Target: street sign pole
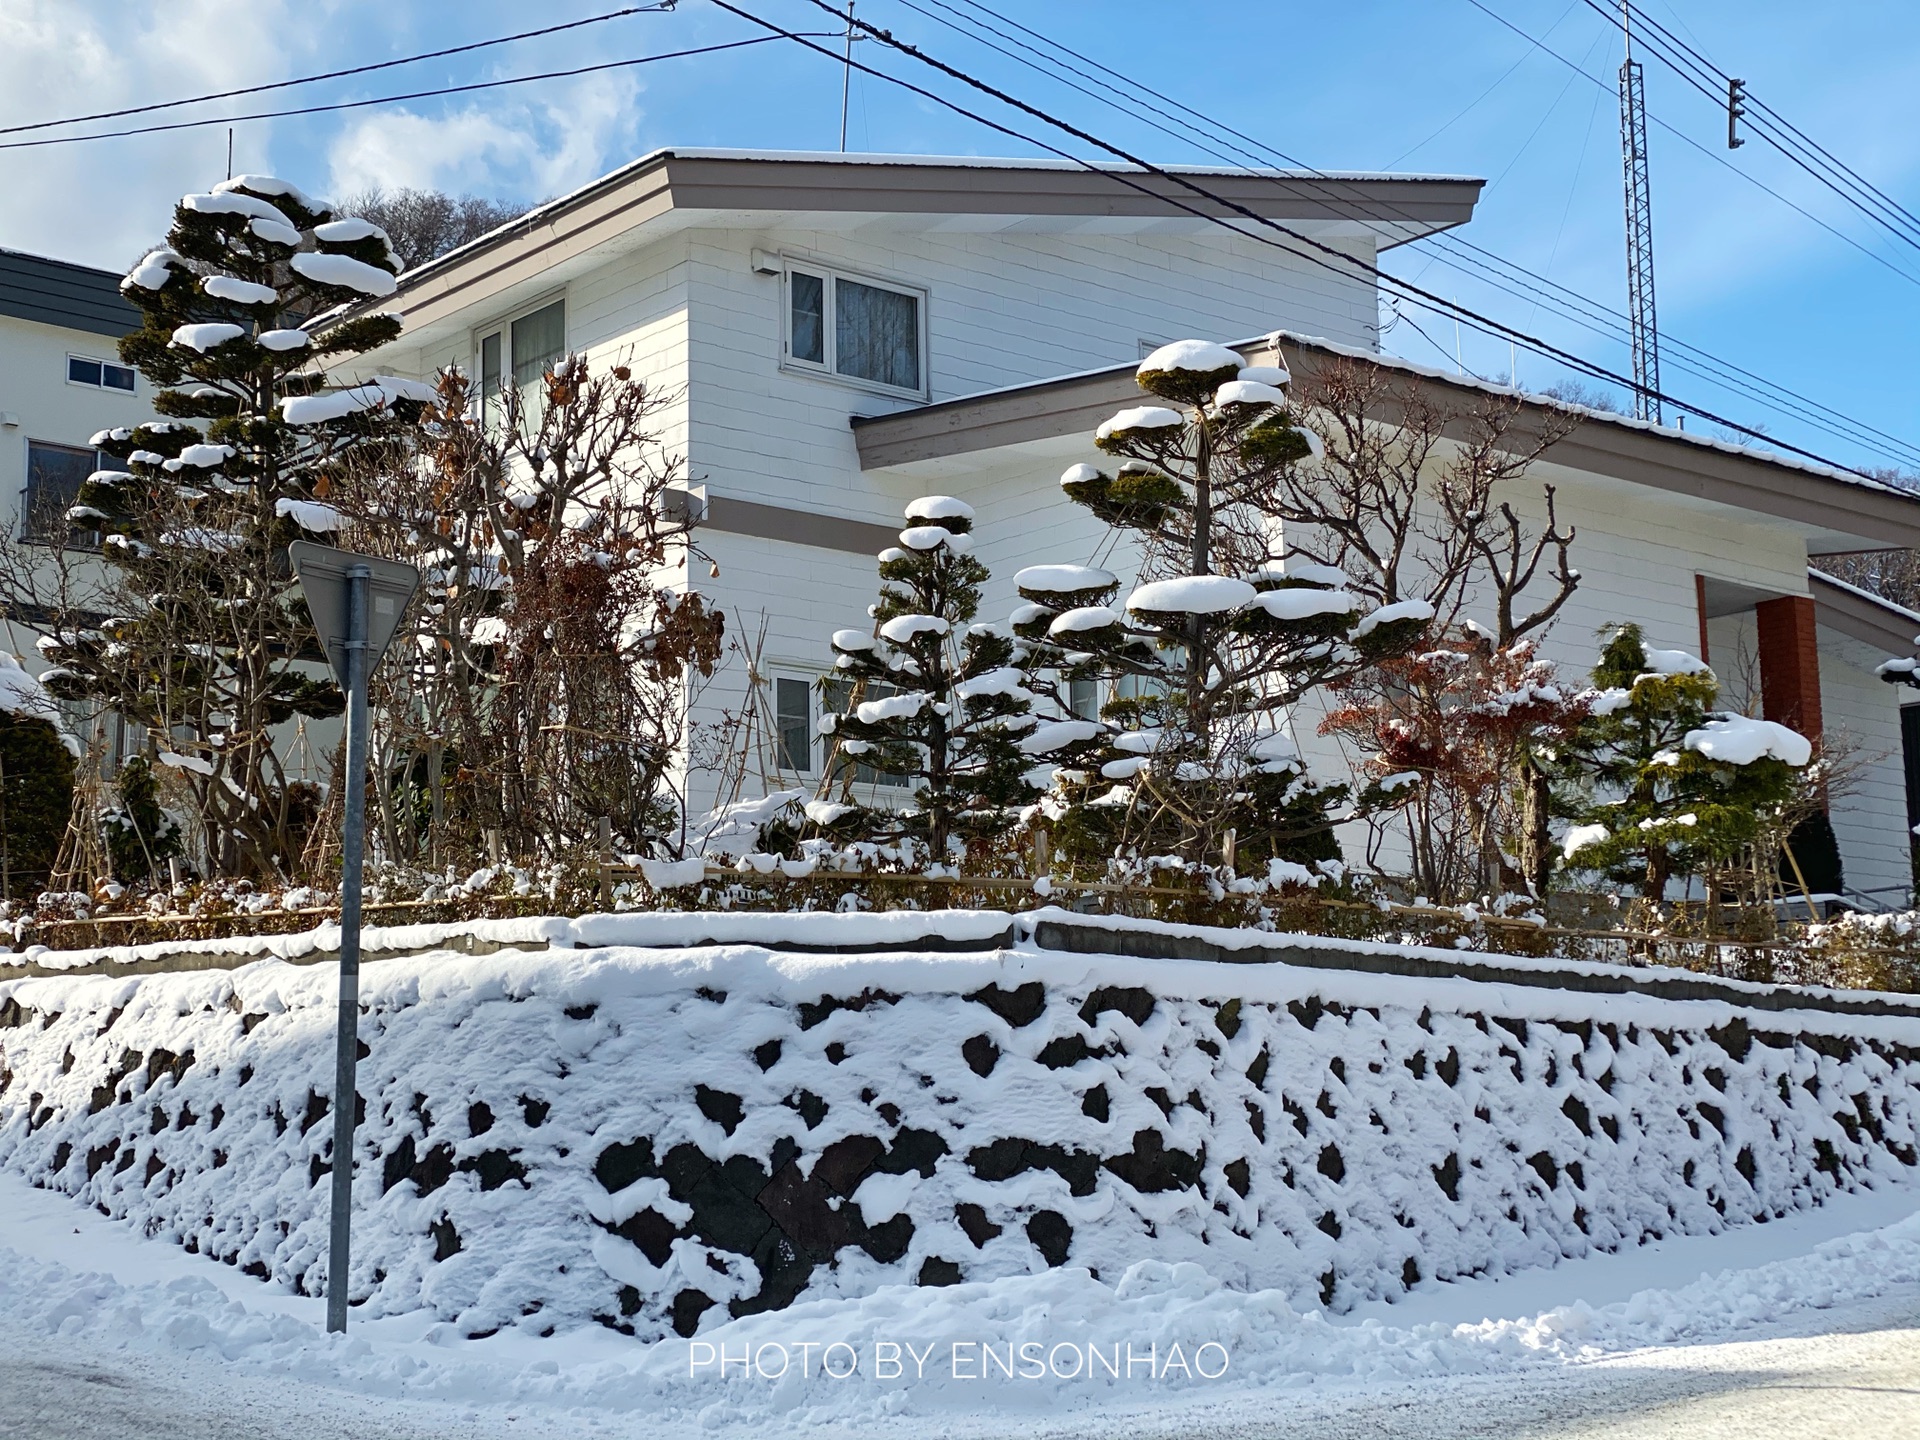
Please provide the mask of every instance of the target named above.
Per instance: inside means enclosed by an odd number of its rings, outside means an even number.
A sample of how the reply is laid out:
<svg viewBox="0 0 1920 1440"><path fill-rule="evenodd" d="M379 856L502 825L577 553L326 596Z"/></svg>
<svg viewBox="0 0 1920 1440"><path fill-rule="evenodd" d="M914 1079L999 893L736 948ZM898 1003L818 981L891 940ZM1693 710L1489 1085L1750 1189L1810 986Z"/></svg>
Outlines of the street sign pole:
<svg viewBox="0 0 1920 1440"><path fill-rule="evenodd" d="M339 1004L336 1035L327 1328L336 1334L346 1330L350 1265L350 1228L354 1142L357 1117L358 1002L367 765L369 742L369 677L393 637L420 577L411 566L297 540L289 548L289 558L328 661L347 698L340 929Z"/></svg>
<svg viewBox="0 0 1920 1440"><path fill-rule="evenodd" d="M347 673L345 810L343 824L338 1007L327 1329L342 1334L347 1323L353 1143L357 1117L358 989L364 844L365 776L368 742L368 618L372 572L364 563L346 567L348 625L344 645Z"/></svg>

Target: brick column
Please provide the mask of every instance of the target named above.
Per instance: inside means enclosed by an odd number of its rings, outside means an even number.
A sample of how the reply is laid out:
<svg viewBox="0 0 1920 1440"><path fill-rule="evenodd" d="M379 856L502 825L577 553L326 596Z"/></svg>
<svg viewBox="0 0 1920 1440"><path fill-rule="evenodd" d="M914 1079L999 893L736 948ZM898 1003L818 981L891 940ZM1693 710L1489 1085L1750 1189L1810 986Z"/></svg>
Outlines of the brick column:
<svg viewBox="0 0 1920 1440"><path fill-rule="evenodd" d="M1818 743L1823 731L1815 609L1811 597L1787 596L1760 602L1755 606L1763 712L1765 718L1791 727Z"/></svg>

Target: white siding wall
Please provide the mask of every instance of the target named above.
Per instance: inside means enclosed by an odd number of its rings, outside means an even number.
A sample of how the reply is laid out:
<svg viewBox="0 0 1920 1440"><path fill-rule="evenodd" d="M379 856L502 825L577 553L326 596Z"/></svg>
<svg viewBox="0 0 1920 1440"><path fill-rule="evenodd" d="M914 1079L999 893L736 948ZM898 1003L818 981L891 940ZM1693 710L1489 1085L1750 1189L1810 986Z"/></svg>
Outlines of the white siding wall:
<svg viewBox="0 0 1920 1440"><path fill-rule="evenodd" d="M1899 707L1903 689L1883 682L1871 672L1885 656L1857 641L1822 626L1818 631L1823 717L1829 742L1849 751L1856 778L1835 801L1831 816L1842 855L1846 887L1882 904L1909 904L1912 891L1911 839L1908 835Z"/></svg>

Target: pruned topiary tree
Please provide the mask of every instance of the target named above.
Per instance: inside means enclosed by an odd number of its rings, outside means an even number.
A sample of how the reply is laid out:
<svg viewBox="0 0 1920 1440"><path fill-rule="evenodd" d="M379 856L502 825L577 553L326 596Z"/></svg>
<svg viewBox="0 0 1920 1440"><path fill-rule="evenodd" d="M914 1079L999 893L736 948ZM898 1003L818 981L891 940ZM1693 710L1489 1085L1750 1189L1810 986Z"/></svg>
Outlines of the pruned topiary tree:
<svg viewBox="0 0 1920 1440"><path fill-rule="evenodd" d="M1028 652L1005 627L973 624L988 569L971 554L972 508L952 497L932 496L909 504L899 545L879 555L880 592L872 631L842 630L833 635L834 683L850 687L843 710L822 717L837 761L908 781L913 805L895 810L871 805L837 824L840 831L875 838L916 837L925 841L934 864L946 863L952 842L992 832L1038 793L1026 776L1034 763L1018 743L1035 725L1026 663ZM843 768L838 776L844 789L852 776Z"/></svg>
<svg viewBox="0 0 1920 1440"><path fill-rule="evenodd" d="M70 518L102 533L104 557L118 574L106 621L72 612L56 617L43 648L54 665L46 680L56 694L112 710L152 736L158 762L179 768L193 792L214 873L271 875L289 870L303 843L317 795L285 775L274 731L293 717L337 715L344 703L315 647L312 629L285 556L291 539L331 537L343 520L327 502L332 472L353 450L383 444L415 423L432 388L386 376L329 391L323 371L398 336L399 317L376 312L317 329L321 318L340 306L393 293L397 264L380 229L361 219L336 220L327 206L280 179L243 175L179 202L166 242L133 267L121 289L144 314L142 328L121 341L120 354L159 387L153 406L166 420L94 436L125 468L95 473L82 488Z"/></svg>

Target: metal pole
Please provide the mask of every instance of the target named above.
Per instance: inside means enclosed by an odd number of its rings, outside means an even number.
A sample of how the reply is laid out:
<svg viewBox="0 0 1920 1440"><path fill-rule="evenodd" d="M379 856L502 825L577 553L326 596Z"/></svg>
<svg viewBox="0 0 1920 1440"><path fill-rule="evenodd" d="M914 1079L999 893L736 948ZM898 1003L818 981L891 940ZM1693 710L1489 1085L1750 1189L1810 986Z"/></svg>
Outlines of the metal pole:
<svg viewBox="0 0 1920 1440"><path fill-rule="evenodd" d="M843 96L839 151L844 154L847 148L848 113L850 93L851 61L851 47L855 40L854 23L854 0L849 0L843 75Z"/></svg>
<svg viewBox="0 0 1920 1440"><path fill-rule="evenodd" d="M331 1201L331 1221L327 1329L342 1334L347 1322L353 1146L357 1104L356 1092L358 997L366 768L368 741L368 635L371 570L363 564L346 568L348 596L347 667L347 742L342 854L341 925Z"/></svg>

